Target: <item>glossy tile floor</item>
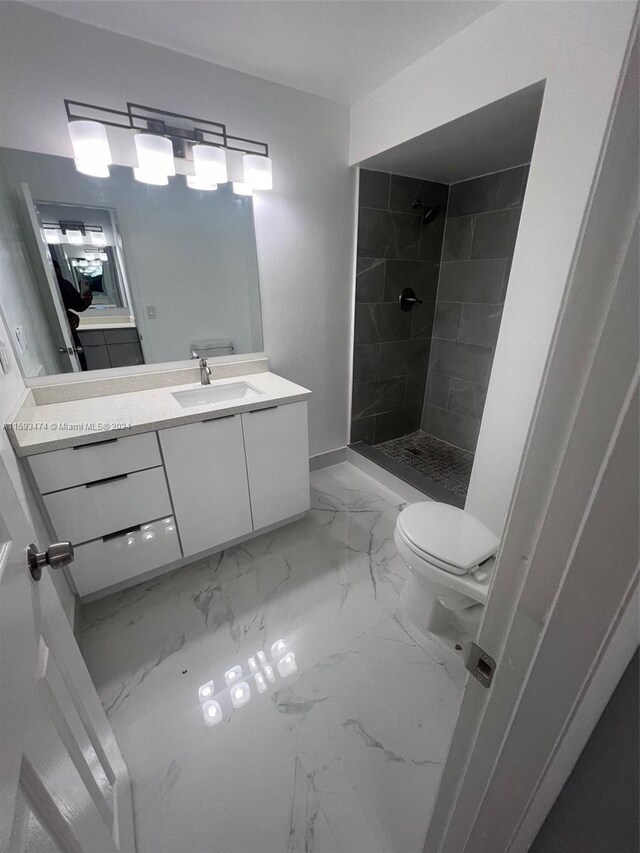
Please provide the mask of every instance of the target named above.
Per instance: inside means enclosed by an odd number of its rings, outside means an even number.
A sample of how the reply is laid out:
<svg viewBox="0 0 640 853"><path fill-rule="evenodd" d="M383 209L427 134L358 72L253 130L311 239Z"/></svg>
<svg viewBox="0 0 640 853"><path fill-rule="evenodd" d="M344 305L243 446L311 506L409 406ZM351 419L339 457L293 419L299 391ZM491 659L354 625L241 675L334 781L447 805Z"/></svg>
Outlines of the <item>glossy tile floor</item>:
<svg viewBox="0 0 640 853"><path fill-rule="evenodd" d="M312 508L304 520L83 608L81 647L133 776L138 853L421 853L431 808L461 699L445 653L409 627L397 612L405 570L393 543L393 526L404 501L347 463L312 473ZM200 704L198 690L211 679L218 706ZM266 691L260 692L248 659L254 657ZM225 672L239 665L243 673L225 686ZM274 683L266 677L272 662ZM271 649L281 639L285 648Z"/></svg>

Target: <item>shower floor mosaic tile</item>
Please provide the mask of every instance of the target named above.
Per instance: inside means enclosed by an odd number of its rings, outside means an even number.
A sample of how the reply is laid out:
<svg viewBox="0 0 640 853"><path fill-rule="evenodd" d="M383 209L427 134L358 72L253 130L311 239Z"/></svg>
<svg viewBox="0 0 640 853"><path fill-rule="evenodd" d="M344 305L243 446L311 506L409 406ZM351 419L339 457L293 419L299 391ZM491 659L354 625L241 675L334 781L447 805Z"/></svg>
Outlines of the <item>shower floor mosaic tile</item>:
<svg viewBox="0 0 640 853"><path fill-rule="evenodd" d="M459 497L466 497L474 459L474 454L451 445L421 431L416 432L376 445L376 449L389 458L406 466L429 478Z"/></svg>

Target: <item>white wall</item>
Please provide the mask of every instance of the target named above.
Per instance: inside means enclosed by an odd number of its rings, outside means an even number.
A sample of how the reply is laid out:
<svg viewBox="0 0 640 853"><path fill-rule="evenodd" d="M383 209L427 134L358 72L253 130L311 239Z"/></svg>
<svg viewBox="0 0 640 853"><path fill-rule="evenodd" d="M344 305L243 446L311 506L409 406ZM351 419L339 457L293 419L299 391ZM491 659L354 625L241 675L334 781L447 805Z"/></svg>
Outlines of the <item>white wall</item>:
<svg viewBox="0 0 640 853"><path fill-rule="evenodd" d="M0 3L0 76L2 80L2 120L0 124L0 146L71 156L63 102L64 97L122 109L128 100L227 123L230 133L268 141L273 162L274 191L257 196L254 203L265 349L275 371L313 390L310 406L310 446L312 455L345 445L347 427L355 193L355 171L348 168L349 111L344 106L168 50L79 23L34 8L11 3Z"/></svg>
<svg viewBox="0 0 640 853"><path fill-rule="evenodd" d="M635 3L508 2L503 4L428 54L354 105L352 112L350 162L354 164L541 80L547 81L506 301L466 507L501 535L524 449L554 329L574 255L634 15Z"/></svg>

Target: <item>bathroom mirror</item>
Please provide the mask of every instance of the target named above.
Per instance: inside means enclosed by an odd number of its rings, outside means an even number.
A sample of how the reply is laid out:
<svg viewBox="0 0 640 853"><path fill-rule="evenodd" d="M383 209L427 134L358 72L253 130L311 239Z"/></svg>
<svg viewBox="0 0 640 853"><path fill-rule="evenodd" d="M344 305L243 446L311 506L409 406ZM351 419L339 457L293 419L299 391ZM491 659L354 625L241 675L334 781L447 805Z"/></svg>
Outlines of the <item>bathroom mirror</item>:
<svg viewBox="0 0 640 853"><path fill-rule="evenodd" d="M109 179L94 178L78 173L71 158L0 148L0 247L8 259L10 272L0 283L4 318L25 378L183 360L196 356L215 357L263 350L257 258L252 197L234 195L230 185L220 185L215 192L190 189L180 174L170 179L168 186L152 186L135 181L131 168L112 166Z"/></svg>

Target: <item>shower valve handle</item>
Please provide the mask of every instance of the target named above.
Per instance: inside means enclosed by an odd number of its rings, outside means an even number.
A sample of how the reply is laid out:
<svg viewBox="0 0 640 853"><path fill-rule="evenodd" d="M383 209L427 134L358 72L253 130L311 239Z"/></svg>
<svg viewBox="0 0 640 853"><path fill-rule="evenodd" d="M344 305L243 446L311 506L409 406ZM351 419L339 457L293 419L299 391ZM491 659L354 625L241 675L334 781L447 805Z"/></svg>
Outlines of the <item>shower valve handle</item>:
<svg viewBox="0 0 640 853"><path fill-rule="evenodd" d="M399 297L399 304L402 311L409 311L417 304L422 305L423 301L417 297L413 289L409 287L403 289Z"/></svg>

